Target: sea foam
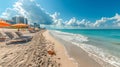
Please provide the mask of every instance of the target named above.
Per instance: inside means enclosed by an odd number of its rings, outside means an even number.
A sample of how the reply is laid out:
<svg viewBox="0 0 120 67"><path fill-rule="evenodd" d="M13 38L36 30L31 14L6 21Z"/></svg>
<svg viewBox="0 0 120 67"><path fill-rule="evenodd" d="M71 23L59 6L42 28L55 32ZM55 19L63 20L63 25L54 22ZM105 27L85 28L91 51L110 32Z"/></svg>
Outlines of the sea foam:
<svg viewBox="0 0 120 67"><path fill-rule="evenodd" d="M50 33L59 38L66 41L71 43L81 48L88 53L88 55L92 58L97 62L103 66L104 67L120 67L120 58L117 57L110 54L109 55L109 51L108 53L106 50L104 50L101 48L88 44L84 43L89 41L88 38L88 37L78 34L68 33L54 30L53 32L53 29Z"/></svg>

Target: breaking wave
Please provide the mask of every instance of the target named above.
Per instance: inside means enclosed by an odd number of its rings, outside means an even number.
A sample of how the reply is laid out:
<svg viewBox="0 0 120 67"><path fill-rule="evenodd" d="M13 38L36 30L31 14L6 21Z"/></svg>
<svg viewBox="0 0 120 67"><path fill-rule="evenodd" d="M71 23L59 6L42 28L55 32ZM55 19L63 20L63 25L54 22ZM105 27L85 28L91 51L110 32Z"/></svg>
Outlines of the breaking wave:
<svg viewBox="0 0 120 67"><path fill-rule="evenodd" d="M71 43L81 48L88 53L88 55L92 58L97 62L103 66L104 67L120 67L120 58L119 58L115 56L110 54L110 53L103 49L92 45L93 44L86 44L86 42L90 42L89 41L88 37L84 36L80 34L76 34L63 32L54 30L51 30L50 33L59 38L63 40Z"/></svg>

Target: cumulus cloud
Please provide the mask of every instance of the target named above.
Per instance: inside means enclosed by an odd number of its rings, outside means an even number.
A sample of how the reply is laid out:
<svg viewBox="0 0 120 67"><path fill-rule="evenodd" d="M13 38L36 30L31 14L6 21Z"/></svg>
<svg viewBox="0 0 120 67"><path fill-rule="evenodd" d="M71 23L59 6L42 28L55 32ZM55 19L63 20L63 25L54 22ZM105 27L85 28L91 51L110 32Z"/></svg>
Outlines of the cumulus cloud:
<svg viewBox="0 0 120 67"><path fill-rule="evenodd" d="M84 19L80 20L78 20L74 17L72 18L68 21L66 21L65 25L68 26L74 26L75 27L76 26L80 28L91 27L92 27L92 23L91 22Z"/></svg>
<svg viewBox="0 0 120 67"><path fill-rule="evenodd" d="M39 23L44 25L48 25L50 26L46 26L50 28L50 27L57 28L120 28L120 15L116 13L116 15L112 17L102 17L102 18L97 20L94 22L89 21L85 19L79 20L74 17L70 18L72 19L66 20L66 21L60 18L59 19L60 13L56 12L53 14L51 14L45 11L40 5L41 4L36 3L36 1L34 0L18 0L18 1L14 3L12 8L8 8L5 10L6 11L2 13L1 17L7 19L11 19L11 17L13 17L17 15L23 16L27 18L28 19L30 23Z"/></svg>
<svg viewBox="0 0 120 67"><path fill-rule="evenodd" d="M118 14L117 14L114 16L109 18L105 17L103 17L99 20L95 20L97 21L92 25L95 27L101 27L112 28L116 28L120 26L119 24L120 22L120 15Z"/></svg>
<svg viewBox="0 0 120 67"><path fill-rule="evenodd" d="M15 15L17 13L12 11L16 11L14 9L8 8L5 10L6 11L2 13L1 17L5 19L10 19L11 15Z"/></svg>
<svg viewBox="0 0 120 67"><path fill-rule="evenodd" d="M119 20L120 22L120 16L117 12L116 15L110 19L116 19L118 23Z"/></svg>
<svg viewBox="0 0 120 67"><path fill-rule="evenodd" d="M77 26L76 18L75 17L71 18L67 23L66 21L66 25L68 25L71 26L69 25L73 26Z"/></svg>
<svg viewBox="0 0 120 67"><path fill-rule="evenodd" d="M102 24L106 22L108 19L103 17L104 18L99 19L101 20L96 20L96 21L93 26L98 27Z"/></svg>
<svg viewBox="0 0 120 67"><path fill-rule="evenodd" d="M51 15L53 22L54 20L53 25L59 26L63 26L64 25L63 20L59 18L60 13L56 12L54 14L50 15L50 17Z"/></svg>
<svg viewBox="0 0 120 67"><path fill-rule="evenodd" d="M2 13L1 17L7 19L9 19L14 16L18 15L23 16L27 18L29 18L27 19L31 22L29 23L33 23L48 24L52 24L53 23L52 18L47 12L45 12L43 8L41 8L39 4L34 1L36 0L19 0L16 2L15 3L13 6L13 8L8 8L5 10L6 11Z"/></svg>
<svg viewBox="0 0 120 67"><path fill-rule="evenodd" d="M94 21L96 22L87 21L86 19L78 20L74 17L72 18L68 21L66 21L65 25L67 26L71 26L76 27L77 26L79 28L120 28L120 15L118 14L114 15L116 16L110 17L102 17L101 19Z"/></svg>
<svg viewBox="0 0 120 67"><path fill-rule="evenodd" d="M116 13L115 16L111 17L102 17L101 19L97 20L94 22L89 21L85 19L79 20L74 17L66 21L64 21L61 19L57 17L61 14L56 12L52 15L50 16L52 17L54 22L53 25L58 25L60 28L62 25L62 28L68 28L66 27L71 28L120 28L120 15Z"/></svg>

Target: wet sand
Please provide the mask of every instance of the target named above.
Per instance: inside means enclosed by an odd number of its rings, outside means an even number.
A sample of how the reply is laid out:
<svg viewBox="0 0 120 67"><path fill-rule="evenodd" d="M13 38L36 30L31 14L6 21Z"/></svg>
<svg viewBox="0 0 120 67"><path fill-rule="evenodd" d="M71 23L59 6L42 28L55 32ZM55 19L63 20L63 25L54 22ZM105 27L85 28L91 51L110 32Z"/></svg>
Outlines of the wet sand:
<svg viewBox="0 0 120 67"><path fill-rule="evenodd" d="M60 38L54 37L55 36L51 34L53 37L63 45L64 45L67 51L69 56L72 58L74 58L77 63L78 63L78 67L103 67L101 65L91 58L87 52L86 52L81 48L74 45L68 42L61 40Z"/></svg>
<svg viewBox="0 0 120 67"><path fill-rule="evenodd" d="M74 62L76 61L71 60L69 56L66 54L66 49L65 51L64 45L63 45L53 37L49 34L49 31L46 31L44 34L45 38L48 38L46 39L54 43L56 45L54 45L57 57L62 58L58 61L62 64L62 67L78 67L78 65Z"/></svg>

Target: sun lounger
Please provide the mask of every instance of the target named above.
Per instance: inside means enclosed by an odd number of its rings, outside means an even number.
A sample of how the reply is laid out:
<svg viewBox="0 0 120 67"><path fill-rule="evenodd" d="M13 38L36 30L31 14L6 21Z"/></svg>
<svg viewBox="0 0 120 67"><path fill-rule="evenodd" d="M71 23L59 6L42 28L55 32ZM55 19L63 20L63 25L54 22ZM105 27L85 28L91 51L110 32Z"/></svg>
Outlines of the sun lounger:
<svg viewBox="0 0 120 67"><path fill-rule="evenodd" d="M0 42L5 41L6 40L6 36L4 35L0 32Z"/></svg>
<svg viewBox="0 0 120 67"><path fill-rule="evenodd" d="M10 39L6 42L7 46L9 44L20 43L24 43L30 41L26 38L18 38L20 37L16 38L14 34L10 32L5 32L5 33L9 38Z"/></svg>
<svg viewBox="0 0 120 67"><path fill-rule="evenodd" d="M35 33L37 31L33 30L29 30L30 33Z"/></svg>
<svg viewBox="0 0 120 67"><path fill-rule="evenodd" d="M18 37L21 38L28 38L26 39L31 40L32 38L32 36L25 36L20 32L15 32Z"/></svg>

